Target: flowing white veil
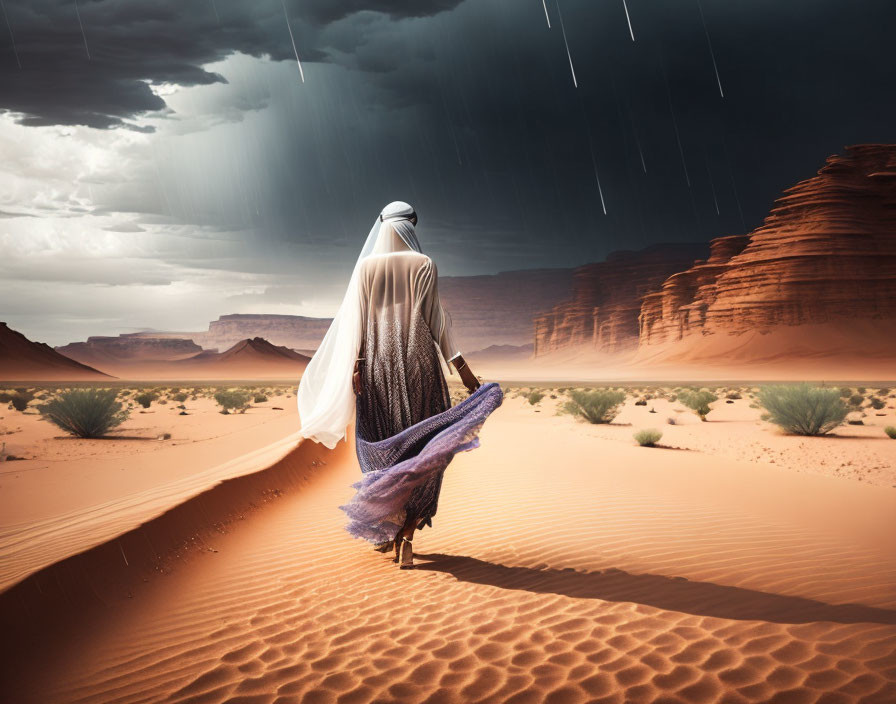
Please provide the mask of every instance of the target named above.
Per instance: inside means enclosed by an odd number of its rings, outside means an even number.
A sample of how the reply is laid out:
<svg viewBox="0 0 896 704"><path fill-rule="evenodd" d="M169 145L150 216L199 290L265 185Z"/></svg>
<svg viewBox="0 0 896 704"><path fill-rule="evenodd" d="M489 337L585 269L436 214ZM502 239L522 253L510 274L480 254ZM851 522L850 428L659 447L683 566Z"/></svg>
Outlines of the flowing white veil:
<svg viewBox="0 0 896 704"><path fill-rule="evenodd" d="M331 449L345 436L345 431L355 414L355 396L351 384L351 375L360 347L362 327L361 306L358 283L360 266L363 259L373 252L381 233L393 228L407 247L417 252L421 251L411 218L415 215L414 209L406 202L394 201L384 208L372 227L356 262L341 305L324 338L302 375L297 393L297 403L301 423L300 436L320 443ZM383 251L382 247L377 247L378 252Z"/></svg>

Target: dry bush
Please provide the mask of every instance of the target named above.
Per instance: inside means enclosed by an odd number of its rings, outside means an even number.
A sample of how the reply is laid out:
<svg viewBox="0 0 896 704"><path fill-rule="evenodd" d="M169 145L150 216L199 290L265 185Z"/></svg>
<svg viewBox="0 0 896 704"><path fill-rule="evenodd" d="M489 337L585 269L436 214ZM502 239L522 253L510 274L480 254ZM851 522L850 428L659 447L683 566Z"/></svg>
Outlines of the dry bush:
<svg viewBox="0 0 896 704"><path fill-rule="evenodd" d="M68 433L83 438L96 438L104 436L108 431L124 422L128 417L129 413L116 398L117 392L111 389L70 389L61 393L48 402L40 406L40 412L46 419Z"/></svg>
<svg viewBox="0 0 896 704"><path fill-rule="evenodd" d="M649 429L644 429L635 433L633 436L640 446L653 447L657 444L662 437L662 432L656 429L651 428Z"/></svg>
<svg viewBox="0 0 896 704"><path fill-rule="evenodd" d="M769 413L769 420L789 433L808 436L824 435L843 423L849 410L843 401L837 389L814 387L805 383L796 385L780 385L764 387L760 392L759 397L760 402Z"/></svg>

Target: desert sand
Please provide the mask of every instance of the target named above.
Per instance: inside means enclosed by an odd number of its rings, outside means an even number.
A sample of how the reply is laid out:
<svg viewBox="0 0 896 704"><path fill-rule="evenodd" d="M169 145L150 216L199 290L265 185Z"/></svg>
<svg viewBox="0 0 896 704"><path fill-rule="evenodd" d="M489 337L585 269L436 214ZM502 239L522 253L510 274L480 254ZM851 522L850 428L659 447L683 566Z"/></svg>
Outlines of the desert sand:
<svg viewBox="0 0 896 704"><path fill-rule="evenodd" d="M278 442L296 433L295 396L279 394L242 412L224 415L212 399L203 397L185 401L187 416L180 415L179 404L153 402L148 409L133 408L129 419L106 438L89 440L69 437L30 408L25 414L6 408L0 410L0 457L13 456L19 460L0 463L0 589L6 588L34 571L124 533L227 478L258 469L281 456Z"/></svg>
<svg viewBox="0 0 896 704"><path fill-rule="evenodd" d="M0 679L3 701L28 702L361 702L365 701L498 702L891 702L896 700L896 495L885 477L893 470L895 445L870 427L846 426L841 438L786 438L757 420L746 399L716 407L708 423L630 401L613 426L591 426L554 412L558 398L532 405L511 392L481 431L481 448L458 455L448 470L437 516L415 539L417 570L405 572L342 530L344 515L336 508L350 497L358 469L350 442L330 451L313 443L292 444L288 434L255 457L257 472L220 483L186 501L171 494L171 510L118 537L39 572L0 595L5 648ZM649 424L664 430L663 447L638 448L630 433ZM867 467L875 483L835 475L840 456ZM661 424L667 412L683 417L675 426ZM51 531L43 543L65 539Z"/></svg>

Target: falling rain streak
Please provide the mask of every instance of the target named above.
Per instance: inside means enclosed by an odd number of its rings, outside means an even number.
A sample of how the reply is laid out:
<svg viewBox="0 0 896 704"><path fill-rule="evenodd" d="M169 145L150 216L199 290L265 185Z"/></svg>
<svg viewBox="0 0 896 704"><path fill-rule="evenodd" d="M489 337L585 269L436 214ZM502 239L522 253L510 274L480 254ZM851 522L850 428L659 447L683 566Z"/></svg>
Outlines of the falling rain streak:
<svg viewBox="0 0 896 704"><path fill-rule="evenodd" d="M17 49L12 29L6 10L5 5L2 0L0 0L0 8L3 12L4 18L6 22L10 36L12 48L16 61L18 68L21 69L22 68Z"/></svg>
<svg viewBox="0 0 896 704"><path fill-rule="evenodd" d="M642 169L645 174L647 173L646 165L640 140L637 129L634 122L631 111L630 106L627 109L634 139L637 147L640 159L642 165Z"/></svg>
<svg viewBox="0 0 896 704"><path fill-rule="evenodd" d="M633 41L634 43L635 39L626 0L623 0L623 4L628 25L632 41Z"/></svg>
<svg viewBox="0 0 896 704"><path fill-rule="evenodd" d="M705 155L707 173L711 187L714 204L717 215L720 214L718 200L710 166L709 161L708 155Z"/></svg>
<svg viewBox="0 0 896 704"><path fill-rule="evenodd" d="M302 82L303 84L305 81L302 64L299 58L293 34L291 28L285 3L285 0L281 0L281 4L283 8L286 24L294 51Z"/></svg>
<svg viewBox="0 0 896 704"><path fill-rule="evenodd" d="M716 62L710 37L705 20L705 19L700 0L697 0L698 7L709 49L718 86L720 92L720 96L724 98L724 95Z"/></svg>
<svg viewBox="0 0 896 704"><path fill-rule="evenodd" d="M77 0L74 0L75 9L77 17L85 48L86 53L89 60L91 59L90 54L85 32L84 29L79 10Z"/></svg>
<svg viewBox="0 0 896 704"><path fill-rule="evenodd" d="M681 159L682 164L688 187L690 188L691 184L681 141L680 135L674 110L667 76L664 63L661 56L661 68L671 116Z"/></svg>
<svg viewBox="0 0 896 704"><path fill-rule="evenodd" d="M551 27L548 11L546 5L546 0L543 0L543 6L546 19L548 28L550 29Z"/></svg>
<svg viewBox="0 0 896 704"><path fill-rule="evenodd" d="M559 0L556 0L556 2L561 29L562 34L567 53L573 81L575 87L578 88L576 76L565 30L565 26L563 20L562 13L560 9Z"/></svg>
<svg viewBox="0 0 896 704"><path fill-rule="evenodd" d="M590 154L595 177L598 188L603 214L606 215L607 211L603 194L596 161L594 154L593 145L590 133L589 131L588 137Z"/></svg>

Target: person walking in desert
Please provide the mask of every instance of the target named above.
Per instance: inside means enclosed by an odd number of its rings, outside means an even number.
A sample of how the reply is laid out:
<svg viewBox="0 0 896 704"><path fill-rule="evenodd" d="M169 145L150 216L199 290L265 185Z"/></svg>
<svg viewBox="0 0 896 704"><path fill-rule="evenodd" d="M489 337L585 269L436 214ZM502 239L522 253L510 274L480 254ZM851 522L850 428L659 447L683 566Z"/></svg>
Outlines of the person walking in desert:
<svg viewBox="0 0 896 704"><path fill-rule="evenodd" d="M439 302L437 265L422 252L416 234L417 215L411 206L398 200L386 206L376 220L358 257L340 309L302 377L297 394L302 436L333 448L344 435L354 415L356 450L363 478L353 486L358 492L343 509L350 519L346 529L354 536L368 540L381 552L393 551L401 569L413 568L412 542L415 530L431 525L436 512L444 471L456 453L478 447L478 432L488 415L501 404L504 396L498 383L480 384L454 342L450 319ZM470 395L453 408L439 356L457 371Z"/></svg>

